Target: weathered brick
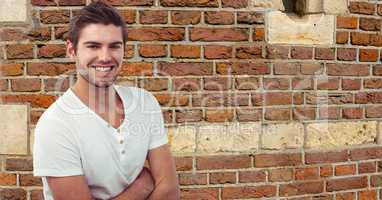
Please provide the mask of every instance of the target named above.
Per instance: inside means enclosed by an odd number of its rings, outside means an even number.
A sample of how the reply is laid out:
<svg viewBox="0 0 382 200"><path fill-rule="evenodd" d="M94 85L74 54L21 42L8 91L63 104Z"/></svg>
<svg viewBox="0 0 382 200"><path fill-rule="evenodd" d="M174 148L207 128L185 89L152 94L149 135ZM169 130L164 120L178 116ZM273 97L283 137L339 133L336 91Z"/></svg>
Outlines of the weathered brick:
<svg viewBox="0 0 382 200"><path fill-rule="evenodd" d="M291 168L279 168L275 169L270 169L268 173L269 174L268 178L270 182L287 182L293 180L293 169Z"/></svg>
<svg viewBox="0 0 382 200"><path fill-rule="evenodd" d="M125 45L124 50L124 58L130 58L134 57L135 52L134 51L135 48L134 45Z"/></svg>
<svg viewBox="0 0 382 200"><path fill-rule="evenodd" d="M337 28L352 29L356 29L358 24L358 19L357 17L349 16L337 16Z"/></svg>
<svg viewBox="0 0 382 200"><path fill-rule="evenodd" d="M175 78L172 80L173 90L176 91L197 91L201 89L201 82L200 78Z"/></svg>
<svg viewBox="0 0 382 200"><path fill-rule="evenodd" d="M378 118L382 117L382 112L381 114L382 108L381 106L367 106L365 110L365 114L366 118Z"/></svg>
<svg viewBox="0 0 382 200"><path fill-rule="evenodd" d="M270 59L287 59L289 56L289 47L285 46L267 46L266 49L266 57Z"/></svg>
<svg viewBox="0 0 382 200"><path fill-rule="evenodd" d="M314 120L316 117L316 113L315 108L294 108L293 111L293 119L298 120Z"/></svg>
<svg viewBox="0 0 382 200"><path fill-rule="evenodd" d="M357 49L353 48L338 48L337 51L337 59L341 61L355 61L357 57Z"/></svg>
<svg viewBox="0 0 382 200"><path fill-rule="evenodd" d="M160 75L171 76L183 76L194 75L198 76L205 75L211 75L212 73L212 63L195 63L197 62L189 63L181 62L175 63L159 62L158 65L158 72Z"/></svg>
<svg viewBox="0 0 382 200"><path fill-rule="evenodd" d="M61 27L55 27L55 39L60 40L67 40L68 36L68 28L69 30L68 26L63 26Z"/></svg>
<svg viewBox="0 0 382 200"><path fill-rule="evenodd" d="M296 183L286 184L280 185L280 196L291 196L307 194L317 194L323 192L324 188L324 183L321 181L314 181L316 182L312 182Z"/></svg>
<svg viewBox="0 0 382 200"><path fill-rule="evenodd" d="M265 182L266 180L266 175L265 171L239 171L239 182L242 183L248 183Z"/></svg>
<svg viewBox="0 0 382 200"><path fill-rule="evenodd" d="M356 165L354 164L345 164L343 165L339 165L335 166L335 174L336 176L353 175L356 173Z"/></svg>
<svg viewBox="0 0 382 200"><path fill-rule="evenodd" d="M361 87L361 80L359 79L342 79L342 89L345 90L359 90Z"/></svg>
<svg viewBox="0 0 382 200"><path fill-rule="evenodd" d="M233 12L225 11L208 11L204 13L205 21L207 24L218 25L226 25L233 24L234 22L234 14Z"/></svg>
<svg viewBox="0 0 382 200"><path fill-rule="evenodd" d="M182 185L203 185L207 184L207 174L205 173L183 173L179 174L179 184Z"/></svg>
<svg viewBox="0 0 382 200"><path fill-rule="evenodd" d="M36 177L32 175L34 174L20 174L19 177L20 182L20 186L42 186L42 181L40 177Z"/></svg>
<svg viewBox="0 0 382 200"><path fill-rule="evenodd" d="M197 11L172 11L171 14L171 20L173 24L178 25L187 25L191 24L196 25L194 24L199 24L201 19L201 12Z"/></svg>
<svg viewBox="0 0 382 200"><path fill-rule="evenodd" d="M350 150L350 159L353 160L361 160L376 159L381 157L382 153L382 148L378 147L369 147L371 148L366 148L356 149Z"/></svg>
<svg viewBox="0 0 382 200"><path fill-rule="evenodd" d="M225 7L240 8L244 8L248 6L248 0L222 0L222 6Z"/></svg>
<svg viewBox="0 0 382 200"><path fill-rule="evenodd" d="M189 103L189 96L187 95L177 95L173 93L171 94L166 93L164 94L160 94L156 93L158 94L154 94L160 105L164 107L170 107L187 106Z"/></svg>
<svg viewBox="0 0 382 200"><path fill-rule="evenodd" d="M42 23L47 24L57 24L68 23L70 19L70 12L67 10L42 10L40 13L40 19Z"/></svg>
<svg viewBox="0 0 382 200"><path fill-rule="evenodd" d="M255 90L259 88L260 87L259 78L255 77L237 77L235 80L235 88L239 90Z"/></svg>
<svg viewBox="0 0 382 200"><path fill-rule="evenodd" d="M382 103L382 93L380 92L360 92L355 95L355 103L360 104L377 103Z"/></svg>
<svg viewBox="0 0 382 200"><path fill-rule="evenodd" d="M208 59L225 59L232 58L232 47L228 46L216 45L209 45L204 47L204 57Z"/></svg>
<svg viewBox="0 0 382 200"><path fill-rule="evenodd" d="M306 152L305 155L305 163L308 164L314 164L327 163L344 162L348 160L348 158L347 151L341 151L339 152Z"/></svg>
<svg viewBox="0 0 382 200"><path fill-rule="evenodd" d="M368 31L377 31L381 30L381 21L380 19L370 18L360 18L360 29Z"/></svg>
<svg viewBox="0 0 382 200"><path fill-rule="evenodd" d="M162 6L171 7L209 7L218 7L218 0L160 0L160 2Z"/></svg>
<svg viewBox="0 0 382 200"><path fill-rule="evenodd" d="M335 49L333 48L315 48L315 59L318 60L334 60L335 58Z"/></svg>
<svg viewBox="0 0 382 200"><path fill-rule="evenodd" d="M13 44L11 45L7 45L6 48L6 54L8 59L24 59L33 58L33 45L31 44Z"/></svg>
<svg viewBox="0 0 382 200"><path fill-rule="evenodd" d="M7 158L5 164L5 169L9 171L32 171L33 169L32 159L28 158Z"/></svg>
<svg viewBox="0 0 382 200"><path fill-rule="evenodd" d="M51 39L51 31L50 27L40 27L36 28L32 28L32 29L28 31L27 35L28 39L32 40L33 41L46 41ZM60 28L59 26L57 29ZM55 38L58 39L58 37ZM57 35L57 30L56 33Z"/></svg>
<svg viewBox="0 0 382 200"><path fill-rule="evenodd" d="M311 63L307 62L309 63L301 63L300 70L301 74L308 75L318 75L323 73L323 64L321 63Z"/></svg>
<svg viewBox="0 0 382 200"><path fill-rule="evenodd" d="M146 90L153 91L160 91L167 90L168 88L168 79L166 78L144 78L139 82L139 86L146 89Z"/></svg>
<svg viewBox="0 0 382 200"><path fill-rule="evenodd" d="M140 28L128 28L128 40L133 41L179 41L184 40L185 35L185 31L184 28L161 28L155 27L153 28L144 27Z"/></svg>
<svg viewBox="0 0 382 200"><path fill-rule="evenodd" d="M41 58L55 58L59 57L60 58L64 58L66 55L66 46L63 44L48 44L40 46L39 45L38 52L38 57Z"/></svg>
<svg viewBox="0 0 382 200"><path fill-rule="evenodd" d="M17 175L13 173L10 173L0 172L0 185L3 186L16 186L17 180Z"/></svg>
<svg viewBox="0 0 382 200"><path fill-rule="evenodd" d="M118 10L119 13L124 20L126 22L124 23L131 24L135 23L136 15L136 11L134 10Z"/></svg>
<svg viewBox="0 0 382 200"><path fill-rule="evenodd" d="M337 78L319 78L316 80L317 84L317 89L320 90L337 90L339 87L339 79Z"/></svg>
<svg viewBox="0 0 382 200"><path fill-rule="evenodd" d="M285 90L289 89L289 84L290 82L288 78L263 78L263 88L267 90Z"/></svg>
<svg viewBox="0 0 382 200"><path fill-rule="evenodd" d="M63 92L66 91L69 87L69 79L67 78L47 78L49 79L44 79L44 90L47 91L54 91L59 92L59 91Z"/></svg>
<svg viewBox="0 0 382 200"><path fill-rule="evenodd" d="M342 110L342 114L343 118L348 119L361 119L363 115L363 109L361 108L343 108Z"/></svg>
<svg viewBox="0 0 382 200"><path fill-rule="evenodd" d="M211 42L216 41L231 41L233 42L238 41L236 42L243 41L248 41L249 37L248 33L248 29L244 28L192 28L190 32L190 40L193 41L207 41Z"/></svg>
<svg viewBox="0 0 382 200"><path fill-rule="evenodd" d="M219 198L219 189L217 188L191 188L189 189L181 189L180 195L180 199L188 200L201 199L210 200L214 200Z"/></svg>
<svg viewBox="0 0 382 200"><path fill-rule="evenodd" d="M347 192L343 193L336 193L336 199L334 200L355 200L356 198L356 194L353 192Z"/></svg>
<svg viewBox="0 0 382 200"><path fill-rule="evenodd" d="M359 174L368 173L372 173L376 172L376 163L374 162L362 162L364 163L359 163L358 166L358 172Z"/></svg>
<svg viewBox="0 0 382 200"><path fill-rule="evenodd" d="M237 23L242 24L264 24L264 13L262 12L238 12L237 15Z"/></svg>
<svg viewBox="0 0 382 200"><path fill-rule="evenodd" d="M231 88L231 79L226 77L207 77L203 78L204 85L204 89L207 90L217 90L221 91L223 90L227 90Z"/></svg>
<svg viewBox="0 0 382 200"><path fill-rule="evenodd" d="M378 89L382 88L382 79L378 78L367 78L369 79L364 79L364 88L373 89Z"/></svg>
<svg viewBox="0 0 382 200"><path fill-rule="evenodd" d="M259 62L252 63L248 62L236 62L232 63L219 63L218 62L216 71L218 74L225 75L255 75L268 74L270 73L270 69L267 63Z"/></svg>
<svg viewBox="0 0 382 200"><path fill-rule="evenodd" d="M320 177L329 177L333 176L333 167L330 165L323 165L325 166L321 166L320 169Z"/></svg>
<svg viewBox="0 0 382 200"><path fill-rule="evenodd" d="M349 39L349 33L347 32L337 31L336 34L336 43L339 44L344 44L348 43Z"/></svg>
<svg viewBox="0 0 382 200"><path fill-rule="evenodd" d="M260 46L244 46L240 47L236 47L236 58L243 59L251 59L262 58L262 47Z"/></svg>
<svg viewBox="0 0 382 200"><path fill-rule="evenodd" d="M292 88L296 90L309 90L313 89L314 85L314 83L313 79L309 78L293 78L292 81Z"/></svg>
<svg viewBox="0 0 382 200"><path fill-rule="evenodd" d="M359 45L366 46L370 45L370 34L366 33L352 32L351 35L351 44L355 45Z"/></svg>
<svg viewBox="0 0 382 200"><path fill-rule="evenodd" d="M177 123L192 122L198 122L202 121L203 117L203 113L202 110L196 109L192 109L194 110L177 110L175 116L177 117L175 119Z"/></svg>
<svg viewBox="0 0 382 200"><path fill-rule="evenodd" d="M5 64L0 64L0 75L3 76L15 76L22 75L23 73L23 64L19 63L7 63L9 64L3 63Z"/></svg>
<svg viewBox="0 0 382 200"><path fill-rule="evenodd" d="M36 63L28 63L27 66L27 74L30 75L34 75L38 76L39 75L56 76L58 75L70 73L75 71L75 65L71 63L47 63L43 62L39 63L35 62Z"/></svg>
<svg viewBox="0 0 382 200"><path fill-rule="evenodd" d="M363 177L358 177L344 178L328 180L326 184L326 188L328 192L339 191L343 190L358 189L365 188L368 186L367 177L361 176Z"/></svg>
<svg viewBox="0 0 382 200"><path fill-rule="evenodd" d="M290 166L294 166L302 164L302 157L300 153L280 153L276 154L259 154L255 155L255 167L273 167Z"/></svg>
<svg viewBox="0 0 382 200"><path fill-rule="evenodd" d="M306 168L296 168L295 171L295 176L296 180L315 180L319 179L319 168L315 167L308 167Z"/></svg>
<svg viewBox="0 0 382 200"><path fill-rule="evenodd" d="M291 58L296 59L312 59L313 52L313 48L309 47L292 47L291 50Z"/></svg>
<svg viewBox="0 0 382 200"><path fill-rule="evenodd" d="M357 199L362 200L368 200L377 199L377 194L376 190L368 190L364 191L360 191L358 192L359 198Z"/></svg>
<svg viewBox="0 0 382 200"><path fill-rule="evenodd" d="M122 65L122 68L120 72L119 71L119 75L124 76L149 76L153 74L153 63L147 62L127 62Z"/></svg>
<svg viewBox="0 0 382 200"><path fill-rule="evenodd" d="M171 57L178 58L200 58L201 51L201 47L198 45L172 45L171 48Z"/></svg>
<svg viewBox="0 0 382 200"><path fill-rule="evenodd" d="M216 172L214 173L210 173L209 176L209 183L212 184L225 184L230 183L232 184L236 183L236 173L234 172Z"/></svg>
<svg viewBox="0 0 382 200"><path fill-rule="evenodd" d="M247 168L251 167L251 157L248 155L223 155L221 156L200 156L196 157L196 167L198 170L213 169L230 169Z"/></svg>
<svg viewBox="0 0 382 200"><path fill-rule="evenodd" d="M373 75L380 76L378 75L382 75L382 65L376 65L374 66L373 67Z"/></svg>
<svg viewBox="0 0 382 200"><path fill-rule="evenodd" d="M31 4L37 6L55 6L56 4L55 0L31 0Z"/></svg>
<svg viewBox="0 0 382 200"><path fill-rule="evenodd" d="M27 39L27 37L23 31L24 30L11 28L7 28L5 29L0 29L0 41L19 41Z"/></svg>
<svg viewBox="0 0 382 200"><path fill-rule="evenodd" d="M128 6L150 6L154 5L154 0L123 0L122 3L123 1L123 5Z"/></svg>
<svg viewBox="0 0 382 200"><path fill-rule="evenodd" d="M161 57L165 57L167 54L166 45L150 44L144 44L139 46L139 55L146 58L152 57L151 58Z"/></svg>
<svg viewBox="0 0 382 200"><path fill-rule="evenodd" d="M256 27L253 32L253 40L256 41L265 41L265 31L263 27Z"/></svg>
<svg viewBox="0 0 382 200"><path fill-rule="evenodd" d="M360 49L359 52L359 60L362 62L376 62L378 59L379 53L378 49Z"/></svg>
<svg viewBox="0 0 382 200"><path fill-rule="evenodd" d="M21 188L4 188L0 189L0 199L9 200L26 200L27 198L27 191Z"/></svg>
<svg viewBox="0 0 382 200"><path fill-rule="evenodd" d="M297 75L300 70L301 65L297 63L283 63L279 62L281 63L274 63L273 68L274 66L274 74L277 75Z"/></svg>
<svg viewBox="0 0 382 200"><path fill-rule="evenodd" d="M291 110L288 108L266 108L264 117L266 120L277 121L281 121L290 120L291 116Z"/></svg>
<svg viewBox="0 0 382 200"><path fill-rule="evenodd" d="M262 110L260 109L254 109L248 108L250 109L237 109L236 112L237 120L241 122L249 122L260 121L262 118Z"/></svg>
<svg viewBox="0 0 382 200"><path fill-rule="evenodd" d="M369 74L369 67L368 65L356 64L336 64L332 63L334 64L327 64L327 74L333 76L368 76Z"/></svg>
<svg viewBox="0 0 382 200"><path fill-rule="evenodd" d="M168 17L167 16L167 11L149 10L143 10L145 11L140 11L139 14L140 23L143 24L166 24L167 22Z"/></svg>
<svg viewBox="0 0 382 200"><path fill-rule="evenodd" d="M375 5L374 3L362 2L357 2L351 1L349 7L350 12L358 14L363 14L370 15L374 14L375 10Z"/></svg>
<svg viewBox="0 0 382 200"><path fill-rule="evenodd" d="M41 80L36 78L29 78L27 79L15 79L11 80L11 85L12 91L17 92L32 92L39 91L41 88Z"/></svg>
<svg viewBox="0 0 382 200"><path fill-rule="evenodd" d="M371 34L370 37L370 44L368 45L373 46L382 47L382 35L376 34Z"/></svg>
<svg viewBox="0 0 382 200"><path fill-rule="evenodd" d="M318 116L319 119L339 119L340 117L340 108L336 107L321 106L323 107L319 107L318 112L319 115Z"/></svg>
<svg viewBox="0 0 382 200"><path fill-rule="evenodd" d="M85 5L86 1L87 0L58 0L58 4L61 6L81 6Z"/></svg>
<svg viewBox="0 0 382 200"><path fill-rule="evenodd" d="M276 186L272 185L263 185L261 186L252 186L232 187L224 187L222 190L222 198L225 199L249 198L259 198L272 197L276 195Z"/></svg>
<svg viewBox="0 0 382 200"><path fill-rule="evenodd" d="M188 171L192 169L193 163L193 158L191 157L182 157L176 156L175 158L175 162L176 170L179 171Z"/></svg>
<svg viewBox="0 0 382 200"><path fill-rule="evenodd" d="M213 109L215 110L208 109L210 110L206 110L206 116L205 120L208 122L222 122L233 121L234 117L234 111L231 109Z"/></svg>
<svg viewBox="0 0 382 200"><path fill-rule="evenodd" d="M371 187L381 187L382 185L382 175L372 175L370 178L370 183Z"/></svg>
<svg viewBox="0 0 382 200"><path fill-rule="evenodd" d="M288 105L292 104L292 94L288 92L268 92L264 94L264 101L265 105Z"/></svg>

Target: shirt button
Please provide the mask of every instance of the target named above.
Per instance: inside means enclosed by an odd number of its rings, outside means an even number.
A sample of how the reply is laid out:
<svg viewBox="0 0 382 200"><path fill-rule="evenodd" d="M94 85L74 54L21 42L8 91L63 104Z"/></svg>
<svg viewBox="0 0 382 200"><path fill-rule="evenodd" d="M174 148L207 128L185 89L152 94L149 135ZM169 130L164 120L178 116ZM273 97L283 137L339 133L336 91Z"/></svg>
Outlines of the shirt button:
<svg viewBox="0 0 382 200"><path fill-rule="evenodd" d="M118 128L117 131L119 133L122 131Z"/></svg>
<svg viewBox="0 0 382 200"><path fill-rule="evenodd" d="M122 144L123 144L124 141L122 140L121 139L119 143Z"/></svg>
<svg viewBox="0 0 382 200"><path fill-rule="evenodd" d="M124 154L125 152L125 150L123 150L122 149L121 154Z"/></svg>

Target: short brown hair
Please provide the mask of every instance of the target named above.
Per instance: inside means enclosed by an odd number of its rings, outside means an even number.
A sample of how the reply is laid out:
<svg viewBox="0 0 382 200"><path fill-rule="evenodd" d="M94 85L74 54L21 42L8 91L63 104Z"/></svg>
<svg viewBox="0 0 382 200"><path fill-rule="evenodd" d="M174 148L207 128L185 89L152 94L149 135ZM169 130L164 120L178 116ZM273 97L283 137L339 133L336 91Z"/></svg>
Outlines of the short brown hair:
<svg viewBox="0 0 382 200"><path fill-rule="evenodd" d="M74 44L74 48L76 49L78 43L80 32L86 25L93 24L102 24L107 25L112 24L122 28L122 34L124 44L127 40L127 30L126 25L123 19L119 14L117 10L111 6L101 1L97 1L91 3L80 10L78 15L72 18L69 27L68 36L68 40Z"/></svg>

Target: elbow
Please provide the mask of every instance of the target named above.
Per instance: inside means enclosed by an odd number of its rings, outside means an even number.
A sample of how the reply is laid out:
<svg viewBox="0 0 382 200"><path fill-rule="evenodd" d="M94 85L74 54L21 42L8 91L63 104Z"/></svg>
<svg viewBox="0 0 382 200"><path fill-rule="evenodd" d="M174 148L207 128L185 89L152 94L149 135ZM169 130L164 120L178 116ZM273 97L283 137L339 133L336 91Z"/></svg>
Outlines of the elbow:
<svg viewBox="0 0 382 200"><path fill-rule="evenodd" d="M152 195L150 199L151 200L179 200L180 198L180 191L178 185L163 185L159 188L156 188L154 191L155 195Z"/></svg>

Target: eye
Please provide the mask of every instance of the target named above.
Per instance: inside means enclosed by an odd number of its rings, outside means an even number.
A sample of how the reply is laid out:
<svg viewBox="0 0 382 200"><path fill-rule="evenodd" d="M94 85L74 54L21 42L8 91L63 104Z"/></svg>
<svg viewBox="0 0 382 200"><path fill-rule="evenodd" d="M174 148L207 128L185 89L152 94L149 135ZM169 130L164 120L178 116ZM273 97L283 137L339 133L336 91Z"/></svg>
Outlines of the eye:
<svg viewBox="0 0 382 200"><path fill-rule="evenodd" d="M96 49L100 47L96 45L90 45L88 46L87 47L87 48L94 49Z"/></svg>
<svg viewBox="0 0 382 200"><path fill-rule="evenodd" d="M115 49L120 49L121 47L122 46L118 44L116 45L111 45L110 48Z"/></svg>

